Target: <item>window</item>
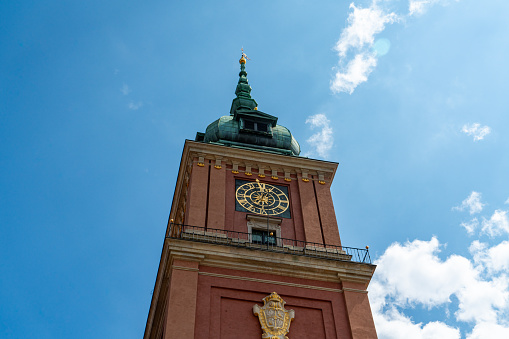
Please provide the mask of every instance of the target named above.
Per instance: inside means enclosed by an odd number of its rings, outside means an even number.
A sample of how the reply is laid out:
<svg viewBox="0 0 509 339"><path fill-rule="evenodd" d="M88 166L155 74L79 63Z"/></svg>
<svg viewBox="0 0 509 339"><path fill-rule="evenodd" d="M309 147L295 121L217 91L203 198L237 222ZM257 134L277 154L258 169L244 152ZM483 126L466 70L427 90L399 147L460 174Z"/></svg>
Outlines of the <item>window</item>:
<svg viewBox="0 0 509 339"><path fill-rule="evenodd" d="M267 127L268 127L267 124L263 123L256 123L256 130L262 132L268 132Z"/></svg>
<svg viewBox="0 0 509 339"><path fill-rule="evenodd" d="M251 132L259 132L263 134L271 134L271 129L269 125L269 124L261 122L257 122L249 120L243 119L242 124L241 122L241 127L244 131Z"/></svg>
<svg viewBox="0 0 509 339"><path fill-rule="evenodd" d="M282 218L270 217L256 215L246 214L248 232L250 235L250 242L254 244L264 245L269 246L282 246L281 233L281 224L283 220Z"/></svg>
<svg viewBox="0 0 509 339"><path fill-rule="evenodd" d="M270 233L269 235L267 231L258 230L254 229L252 231L252 243L259 244L267 244L267 243L273 246L277 245L276 244L276 237L274 233L275 232L270 232L271 234Z"/></svg>
<svg viewBox="0 0 509 339"><path fill-rule="evenodd" d="M245 129L256 130L255 125L255 123L253 121L245 120L244 127Z"/></svg>

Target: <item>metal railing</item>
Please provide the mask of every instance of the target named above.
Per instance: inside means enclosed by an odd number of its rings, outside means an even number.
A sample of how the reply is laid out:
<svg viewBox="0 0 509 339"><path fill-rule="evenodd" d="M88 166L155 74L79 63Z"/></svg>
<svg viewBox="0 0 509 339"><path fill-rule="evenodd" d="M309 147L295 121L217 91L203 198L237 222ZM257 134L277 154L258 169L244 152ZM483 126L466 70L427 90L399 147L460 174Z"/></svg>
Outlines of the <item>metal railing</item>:
<svg viewBox="0 0 509 339"><path fill-rule="evenodd" d="M166 238L182 239L191 241L212 243L217 244L236 247L249 248L249 249L291 254L326 259L344 261L351 261L361 263L371 264L371 260L368 249L363 249L341 246L323 244L270 236L271 241L260 241L250 233L218 229L214 229L188 225L170 223L169 233Z"/></svg>

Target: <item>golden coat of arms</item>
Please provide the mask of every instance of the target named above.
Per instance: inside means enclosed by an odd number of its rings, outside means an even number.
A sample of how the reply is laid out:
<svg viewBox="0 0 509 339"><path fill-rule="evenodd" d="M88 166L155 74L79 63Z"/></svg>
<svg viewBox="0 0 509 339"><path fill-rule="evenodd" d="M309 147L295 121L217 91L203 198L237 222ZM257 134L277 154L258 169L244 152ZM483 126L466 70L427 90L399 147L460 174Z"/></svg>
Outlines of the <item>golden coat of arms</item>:
<svg viewBox="0 0 509 339"><path fill-rule="evenodd" d="M261 327L263 331L262 335L262 339L289 339L286 335L289 331L290 324L295 316L294 310L286 310L284 306L286 302L275 292L272 292L269 296L263 298L264 304L262 308L257 305L253 305L253 312L255 316L258 316Z"/></svg>

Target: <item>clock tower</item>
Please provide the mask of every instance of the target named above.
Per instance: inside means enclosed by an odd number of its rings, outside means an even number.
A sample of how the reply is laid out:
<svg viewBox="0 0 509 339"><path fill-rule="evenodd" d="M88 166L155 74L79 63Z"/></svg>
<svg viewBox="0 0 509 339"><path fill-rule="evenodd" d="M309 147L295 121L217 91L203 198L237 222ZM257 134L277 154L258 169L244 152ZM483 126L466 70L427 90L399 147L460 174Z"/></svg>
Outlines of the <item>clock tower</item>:
<svg viewBox="0 0 509 339"><path fill-rule="evenodd" d="M278 123L277 117L258 110L258 104L251 96L245 68L247 59L243 53L240 63L239 79L229 114L221 117L207 126L205 133L197 133L195 140L185 142L158 271L144 335L145 339L171 339L175 338L218 339L352 338L359 339L377 338L366 290L376 267L371 264L368 250L342 246L330 191L338 163L300 157L300 146L288 129Z"/></svg>

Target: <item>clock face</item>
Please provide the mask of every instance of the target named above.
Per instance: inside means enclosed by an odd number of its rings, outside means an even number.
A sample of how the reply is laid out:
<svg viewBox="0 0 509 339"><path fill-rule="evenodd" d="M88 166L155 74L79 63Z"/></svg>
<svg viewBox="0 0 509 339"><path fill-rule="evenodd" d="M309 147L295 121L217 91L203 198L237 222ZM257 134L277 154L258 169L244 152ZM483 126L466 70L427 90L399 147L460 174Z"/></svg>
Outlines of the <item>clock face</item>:
<svg viewBox="0 0 509 339"><path fill-rule="evenodd" d="M288 191L287 187L281 186L276 186L259 182L237 180L236 198L237 202L237 206L236 210L247 211L258 214L274 216L278 215L286 218L290 218Z"/></svg>

